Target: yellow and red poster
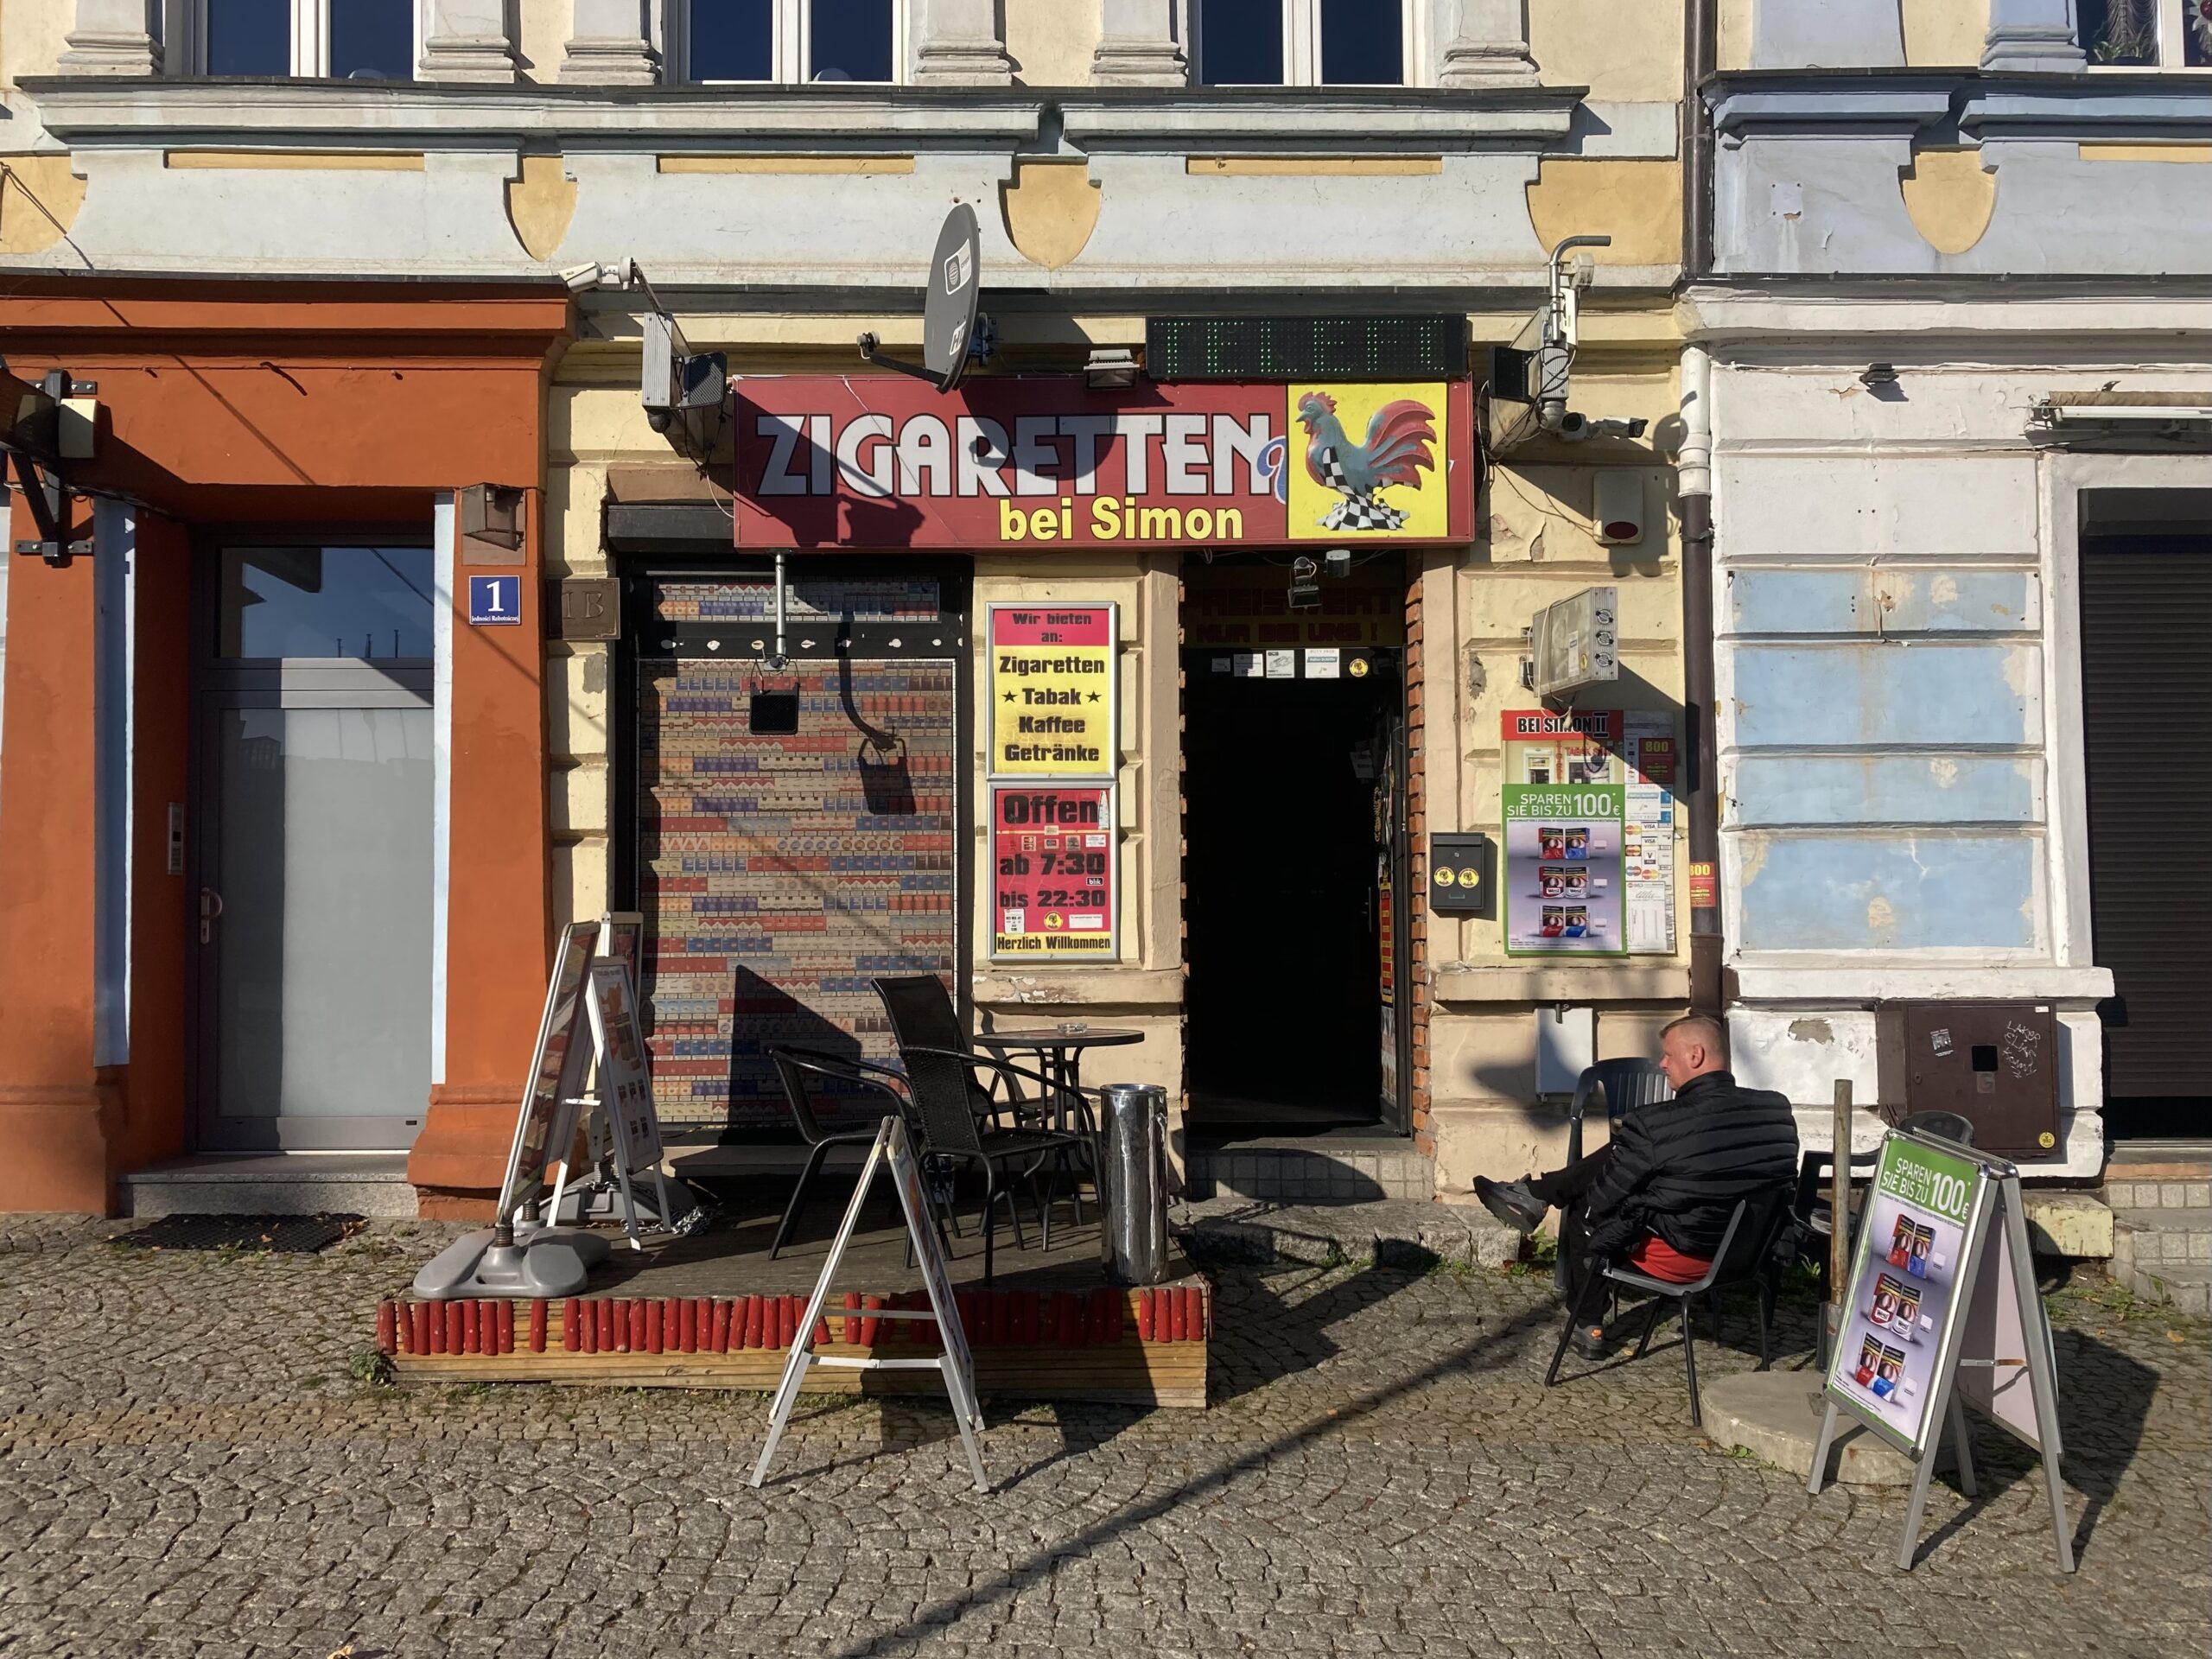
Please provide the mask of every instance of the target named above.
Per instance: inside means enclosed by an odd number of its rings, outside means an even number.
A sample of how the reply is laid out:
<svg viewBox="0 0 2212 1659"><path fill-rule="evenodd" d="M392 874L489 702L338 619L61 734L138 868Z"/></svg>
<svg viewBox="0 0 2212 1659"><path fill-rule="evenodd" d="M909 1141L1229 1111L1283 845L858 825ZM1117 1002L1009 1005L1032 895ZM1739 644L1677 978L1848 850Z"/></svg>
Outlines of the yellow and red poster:
<svg viewBox="0 0 2212 1659"><path fill-rule="evenodd" d="M1113 778L1117 764L1116 607L1111 602L1070 605L1049 603L989 606L987 631L991 744L987 771L991 777Z"/></svg>
<svg viewBox="0 0 2212 1659"><path fill-rule="evenodd" d="M1117 957L1117 878L1113 784L995 782L988 785L994 961L1115 960Z"/></svg>

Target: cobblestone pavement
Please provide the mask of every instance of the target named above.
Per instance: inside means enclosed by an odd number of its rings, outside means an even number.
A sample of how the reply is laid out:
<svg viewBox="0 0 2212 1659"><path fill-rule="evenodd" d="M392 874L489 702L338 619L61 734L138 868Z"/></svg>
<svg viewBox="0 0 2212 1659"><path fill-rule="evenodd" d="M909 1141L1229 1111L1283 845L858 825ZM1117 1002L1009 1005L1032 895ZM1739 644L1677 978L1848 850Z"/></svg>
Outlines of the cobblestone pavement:
<svg viewBox="0 0 2212 1659"><path fill-rule="evenodd" d="M0 1653L29 1656L380 1656L985 1654L1611 1654L2179 1655L2212 1649L2212 1394L2207 1332L2094 1289L2055 1298L2079 1576L2058 1577L2026 1454L1982 1429L1983 1502L1936 1487L1921 1567L1908 1580L1890 1567L1902 1497L1835 1490L1810 1499L1797 1475L1719 1454L1688 1427L1675 1351L1547 1391L1540 1384L1555 1319L1536 1274L1225 1268L1210 1412L993 1407L984 1452L1000 1491L970 1493L942 1408L874 1403L806 1405L768 1491L745 1486L766 1411L759 1396L506 1387L410 1393L353 1377L372 1309L445 1234L384 1224L317 1257L146 1253L99 1242L110 1229L12 1221L0 1235ZM1751 1363L1703 1344L1713 1368ZM1785 1335L1810 1339L1803 1305Z"/></svg>

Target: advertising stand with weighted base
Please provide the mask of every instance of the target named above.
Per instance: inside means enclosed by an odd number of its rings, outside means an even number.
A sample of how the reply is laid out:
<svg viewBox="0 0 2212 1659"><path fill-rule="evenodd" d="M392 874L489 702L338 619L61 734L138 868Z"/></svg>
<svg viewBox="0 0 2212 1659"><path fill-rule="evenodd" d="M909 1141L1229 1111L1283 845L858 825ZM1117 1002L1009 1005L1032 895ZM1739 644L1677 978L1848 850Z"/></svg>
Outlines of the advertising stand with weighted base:
<svg viewBox="0 0 2212 1659"><path fill-rule="evenodd" d="M2075 1567L2059 1470L2060 1444L2053 1344L2036 1284L2016 1167L1947 1140L1893 1131L1886 1138L1862 1215L1840 1327L1825 1382L1826 1408L1808 1472L1808 1491L1819 1494L1840 1414L1847 1411L1913 1463L1916 1471L1897 1558L1901 1570L1912 1567L1938 1447L1948 1427L1958 1459L1961 1489L1969 1498L1978 1493L1964 1408L1968 1405L2040 1453L2061 1571Z"/></svg>
<svg viewBox="0 0 2212 1659"><path fill-rule="evenodd" d="M900 1118L884 1118L848 1207L801 1318L772 1403L768 1433L750 1484L761 1486L810 1367L817 1365L864 1370L940 1370L944 1379L976 1491L989 1490L976 1437L983 1425L974 1381L974 1365L917 1160ZM889 1164L910 1240L926 1287L929 1310L871 1309L870 1319L934 1319L941 1340L942 1354L928 1358L887 1358L820 1355L812 1352L822 1325L823 1310L880 1168Z"/></svg>
<svg viewBox="0 0 2212 1659"><path fill-rule="evenodd" d="M575 1295L609 1248L602 1234L551 1224L557 1217L581 1116L591 1109L594 1141L607 1141L620 1191L625 1227L633 1248L642 1248L632 1179L651 1168L664 1225L671 1224L670 1194L659 1168L662 1147L636 1017L632 974L640 918L611 916L563 930L493 1228L464 1235L423 1267L414 1282L416 1295L435 1300L486 1298L534 1300ZM600 1099L595 1103L583 1092L584 1077L596 1058ZM548 1176L557 1161L563 1173L549 1192Z"/></svg>

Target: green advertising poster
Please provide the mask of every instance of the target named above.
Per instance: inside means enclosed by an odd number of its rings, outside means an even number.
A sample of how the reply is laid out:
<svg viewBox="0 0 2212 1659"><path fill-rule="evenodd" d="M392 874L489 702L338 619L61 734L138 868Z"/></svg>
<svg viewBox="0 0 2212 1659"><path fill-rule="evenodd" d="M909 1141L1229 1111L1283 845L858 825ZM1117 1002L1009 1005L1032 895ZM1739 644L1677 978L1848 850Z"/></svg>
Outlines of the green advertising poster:
<svg viewBox="0 0 2212 1659"><path fill-rule="evenodd" d="M1619 784L1508 784L1503 785L1504 945L1508 955L1624 955L1624 788Z"/></svg>
<svg viewBox="0 0 2212 1659"><path fill-rule="evenodd" d="M1901 1448L1917 1457L1941 1430L1934 1417L1939 1361L1973 1287L1959 1282L1984 1177L1982 1165L1894 1133L1885 1139L1860 1225L1841 1327L1827 1381L1827 1392Z"/></svg>

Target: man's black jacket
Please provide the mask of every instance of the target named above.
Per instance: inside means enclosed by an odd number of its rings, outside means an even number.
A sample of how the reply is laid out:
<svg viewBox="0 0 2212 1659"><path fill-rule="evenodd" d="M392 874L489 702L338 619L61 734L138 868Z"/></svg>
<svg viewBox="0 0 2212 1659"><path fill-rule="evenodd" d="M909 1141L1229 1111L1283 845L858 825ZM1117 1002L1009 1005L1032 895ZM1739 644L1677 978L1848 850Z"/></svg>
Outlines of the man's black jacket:
<svg viewBox="0 0 2212 1659"><path fill-rule="evenodd" d="M1586 1199L1592 1249L1601 1254L1621 1252L1648 1231L1685 1255L1709 1258L1717 1254L1737 1200L1796 1179L1799 1148L1790 1104L1779 1092L1741 1088L1728 1071L1717 1071L1693 1078L1674 1099L1634 1109L1613 1123L1607 1166Z"/></svg>

